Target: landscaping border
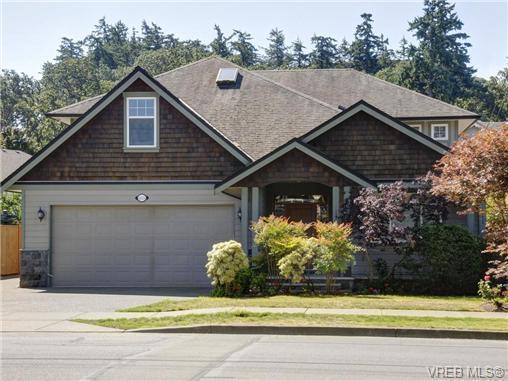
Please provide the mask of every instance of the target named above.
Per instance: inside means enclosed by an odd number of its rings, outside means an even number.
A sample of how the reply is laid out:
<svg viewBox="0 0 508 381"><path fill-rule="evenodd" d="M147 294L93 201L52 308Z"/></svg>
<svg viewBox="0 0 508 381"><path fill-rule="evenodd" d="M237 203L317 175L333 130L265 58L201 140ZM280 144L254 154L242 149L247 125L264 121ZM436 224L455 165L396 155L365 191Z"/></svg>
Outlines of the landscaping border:
<svg viewBox="0 0 508 381"><path fill-rule="evenodd" d="M376 327L337 327L309 326L305 327L299 326L270 326L262 325L258 326L242 325L197 325L193 326L144 328L129 330L124 331L126 332L159 333L192 333L215 334L248 334L281 335L352 336L400 337L415 338L439 338L462 339L497 340L503 340L508 341L508 331L478 331L466 330L432 329L394 328Z"/></svg>

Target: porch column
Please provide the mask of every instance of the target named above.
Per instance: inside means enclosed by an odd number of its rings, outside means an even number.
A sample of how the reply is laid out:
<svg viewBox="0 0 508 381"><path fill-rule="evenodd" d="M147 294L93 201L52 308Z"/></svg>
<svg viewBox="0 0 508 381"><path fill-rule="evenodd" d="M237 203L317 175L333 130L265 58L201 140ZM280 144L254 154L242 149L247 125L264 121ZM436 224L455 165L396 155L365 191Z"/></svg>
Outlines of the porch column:
<svg viewBox="0 0 508 381"><path fill-rule="evenodd" d="M349 200L351 193L351 187L349 186L345 186L344 189L344 203L346 203L348 199Z"/></svg>
<svg viewBox="0 0 508 381"><path fill-rule="evenodd" d="M332 221L334 221L334 222L338 220L339 211L340 191L340 187L336 186L332 187Z"/></svg>
<svg viewBox="0 0 508 381"><path fill-rule="evenodd" d="M240 220L241 226L241 242L243 250L247 253L248 251L248 244L249 222L249 206L248 201L249 189L246 187L242 187L241 190L241 222Z"/></svg>
<svg viewBox="0 0 508 381"><path fill-rule="evenodd" d="M253 187L252 190L252 214L251 219L252 221L256 221L259 219L260 215L259 211L260 209L259 187ZM255 244L253 239L252 244L252 255L253 257L258 254L258 248L256 244Z"/></svg>

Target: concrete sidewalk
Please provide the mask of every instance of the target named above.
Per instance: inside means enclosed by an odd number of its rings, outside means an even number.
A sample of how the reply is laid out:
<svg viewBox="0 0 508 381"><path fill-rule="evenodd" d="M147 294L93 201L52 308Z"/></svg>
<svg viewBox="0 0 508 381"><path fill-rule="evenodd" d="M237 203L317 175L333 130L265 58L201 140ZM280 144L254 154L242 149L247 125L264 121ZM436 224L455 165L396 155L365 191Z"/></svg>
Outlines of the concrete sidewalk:
<svg viewBox="0 0 508 381"><path fill-rule="evenodd" d="M88 312L84 313L68 312L13 312L0 314L1 325L1 331L8 332L122 332L122 330L115 329L72 322L71 320L78 319L96 320L101 319L142 318L155 318L170 317L194 314L207 314L225 312L245 311L263 313L286 313L293 314L298 313L309 314L362 315L396 316L424 317L477 318L490 319L494 318L507 319L508 325L508 313L484 312L468 312L446 311L418 310L359 309L330 309L308 308L273 308L251 307L225 307L223 308L215 308L160 312Z"/></svg>

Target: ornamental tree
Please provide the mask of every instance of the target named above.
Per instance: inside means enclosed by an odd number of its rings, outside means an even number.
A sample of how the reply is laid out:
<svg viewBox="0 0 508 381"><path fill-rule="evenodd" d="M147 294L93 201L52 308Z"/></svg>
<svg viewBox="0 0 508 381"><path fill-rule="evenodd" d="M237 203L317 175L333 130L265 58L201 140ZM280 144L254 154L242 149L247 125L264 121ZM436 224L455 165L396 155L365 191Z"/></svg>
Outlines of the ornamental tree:
<svg viewBox="0 0 508 381"><path fill-rule="evenodd" d="M326 279L326 291L331 293L334 281L333 274L346 271L347 267L354 262L354 254L363 251L362 248L352 243L350 239L352 229L350 224L340 224L335 222L331 223L325 223L317 221L314 225L318 237L313 241L314 253L314 267L318 273L324 274Z"/></svg>
<svg viewBox="0 0 508 381"><path fill-rule="evenodd" d="M359 196L353 201L359 210L359 235L365 246L370 247L389 247L402 256L399 262L394 265L388 273L388 277L392 276L397 267L403 263L407 257L412 254L411 249L419 238L419 229L423 224L443 223L447 217L447 203L444 198L431 192L431 174L425 176L418 178L412 183L406 185L400 181L381 185L376 189L371 188L361 189ZM371 279L373 276L373 264L367 250L367 258Z"/></svg>
<svg viewBox="0 0 508 381"><path fill-rule="evenodd" d="M448 153L437 163L438 174L432 178L433 184L432 193L442 196L462 206L463 212L470 212L487 213L486 236L488 244L486 252L496 255L490 263L493 267L487 272L496 278L500 279L508 277L508 125L497 130L491 129L482 129L475 136L455 142Z"/></svg>

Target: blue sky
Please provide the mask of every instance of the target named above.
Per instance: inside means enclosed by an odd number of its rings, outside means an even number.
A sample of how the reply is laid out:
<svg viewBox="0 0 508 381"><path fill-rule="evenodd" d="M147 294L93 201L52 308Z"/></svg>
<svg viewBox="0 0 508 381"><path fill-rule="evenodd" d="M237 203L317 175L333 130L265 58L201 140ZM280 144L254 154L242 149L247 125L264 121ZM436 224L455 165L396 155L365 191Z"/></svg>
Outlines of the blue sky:
<svg viewBox="0 0 508 381"><path fill-rule="evenodd" d="M109 22L121 20L129 26L139 28L143 19L157 23L168 33L173 33L181 39L200 39L207 43L214 37L213 25L218 23L227 34L234 28L247 31L253 35L255 46L266 46L266 38L271 28L278 27L284 31L288 42L300 37L308 48L310 39L314 33L333 37L340 41L343 37L351 40L355 27L359 22L361 12L373 13L375 33L382 33L389 38L391 47L396 48L403 35L411 41L411 35L407 31L408 21L421 14L423 1L377 1L279 2L221 2L119 1L115 2L93 1L34 1L0 0L2 13L1 64L3 68L12 69L38 77L43 63L54 58L62 36L81 39L90 32L99 18L105 16ZM484 77L496 74L498 70L506 66L508 53L508 0L490 1L457 1L456 9L473 46L470 51L472 65L478 70L477 74Z"/></svg>

